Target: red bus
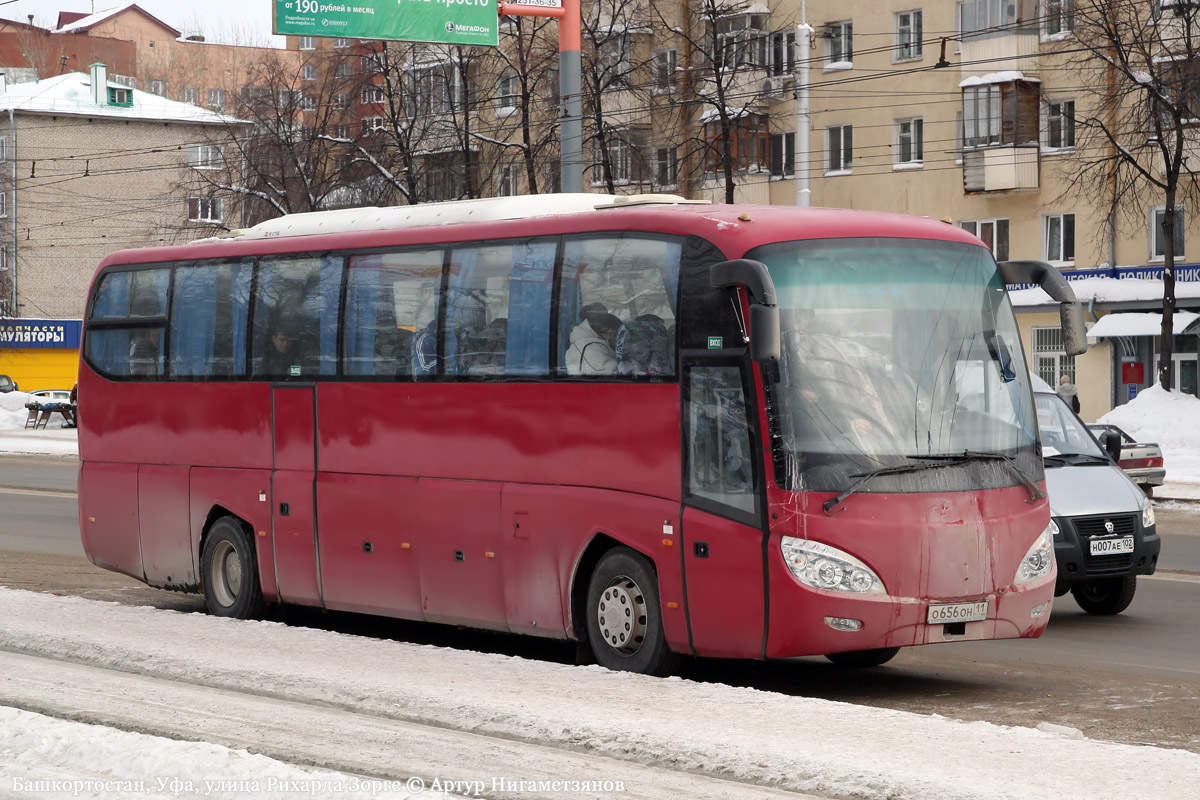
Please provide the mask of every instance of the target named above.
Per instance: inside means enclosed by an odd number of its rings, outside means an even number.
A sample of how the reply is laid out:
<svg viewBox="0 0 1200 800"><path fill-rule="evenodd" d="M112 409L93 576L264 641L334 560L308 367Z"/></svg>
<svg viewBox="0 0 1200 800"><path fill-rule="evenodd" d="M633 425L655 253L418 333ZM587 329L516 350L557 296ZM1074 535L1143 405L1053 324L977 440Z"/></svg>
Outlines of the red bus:
<svg viewBox="0 0 1200 800"><path fill-rule="evenodd" d="M907 216L837 210L711 205L654 196L557 195L292 215L220 239L114 253L100 264L89 293L79 385L80 511L83 545L92 562L162 588L203 593L210 613L247 619L271 604L295 604L586 642L605 667L662 674L679 654L756 659L819 655L847 664L882 664L904 645L1041 635L1055 586L1053 544L1030 384L1004 282L1039 282L1063 304L1067 346L1084 341L1080 310L1061 275L1039 262L996 263L979 241L952 225Z"/></svg>

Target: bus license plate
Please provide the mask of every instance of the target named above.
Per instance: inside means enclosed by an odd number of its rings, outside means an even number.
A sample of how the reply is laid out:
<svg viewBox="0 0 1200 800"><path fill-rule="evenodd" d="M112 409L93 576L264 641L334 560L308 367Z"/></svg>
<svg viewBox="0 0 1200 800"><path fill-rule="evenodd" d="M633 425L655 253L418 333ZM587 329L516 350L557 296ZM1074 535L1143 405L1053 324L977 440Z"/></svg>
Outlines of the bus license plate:
<svg viewBox="0 0 1200 800"><path fill-rule="evenodd" d="M1135 549L1133 535L1116 538L1093 538L1090 542L1090 552L1092 556L1113 554L1132 553Z"/></svg>
<svg viewBox="0 0 1200 800"><path fill-rule="evenodd" d="M983 601L965 603L929 605L927 615L927 624L942 624L986 620L988 612L988 601Z"/></svg>

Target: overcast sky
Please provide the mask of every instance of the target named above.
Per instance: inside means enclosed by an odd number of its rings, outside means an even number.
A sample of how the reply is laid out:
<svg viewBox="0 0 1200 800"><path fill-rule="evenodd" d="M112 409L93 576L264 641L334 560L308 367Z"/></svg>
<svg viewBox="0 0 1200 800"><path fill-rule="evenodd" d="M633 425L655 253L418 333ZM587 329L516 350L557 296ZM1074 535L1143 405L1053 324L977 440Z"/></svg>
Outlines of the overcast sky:
<svg viewBox="0 0 1200 800"><path fill-rule="evenodd" d="M136 0L137 5L163 22L181 31L186 35L201 32L210 40L243 44L283 46L283 37L271 37L273 1L269 0L205 0L199 3L187 3L182 0ZM43 27L55 27L59 11L68 11L92 13L132 4L115 0L17 0L10 2L0 1L0 17L26 22L29 14L34 14L34 23Z"/></svg>

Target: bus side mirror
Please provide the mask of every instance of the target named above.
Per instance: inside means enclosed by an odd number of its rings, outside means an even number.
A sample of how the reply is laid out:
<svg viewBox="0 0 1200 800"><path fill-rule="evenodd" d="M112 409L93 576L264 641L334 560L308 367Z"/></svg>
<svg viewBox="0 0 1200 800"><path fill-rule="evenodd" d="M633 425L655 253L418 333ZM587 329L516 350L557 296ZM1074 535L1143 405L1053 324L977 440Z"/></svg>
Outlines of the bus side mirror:
<svg viewBox="0 0 1200 800"><path fill-rule="evenodd" d="M1030 260L1000 261L997 266L1006 285L1016 285L1026 283L1036 283L1054 300L1060 303L1060 317L1064 348L1068 355L1077 356L1087 352L1088 347L1082 307L1079 303L1069 283L1058 270L1046 262Z"/></svg>
<svg viewBox="0 0 1200 800"><path fill-rule="evenodd" d="M740 285L746 286L750 297L749 329L748 333L751 358L756 361L774 361L780 358L780 323L774 284L766 267L762 262L746 259L736 259L712 265L710 272L710 283L715 288L735 288Z"/></svg>

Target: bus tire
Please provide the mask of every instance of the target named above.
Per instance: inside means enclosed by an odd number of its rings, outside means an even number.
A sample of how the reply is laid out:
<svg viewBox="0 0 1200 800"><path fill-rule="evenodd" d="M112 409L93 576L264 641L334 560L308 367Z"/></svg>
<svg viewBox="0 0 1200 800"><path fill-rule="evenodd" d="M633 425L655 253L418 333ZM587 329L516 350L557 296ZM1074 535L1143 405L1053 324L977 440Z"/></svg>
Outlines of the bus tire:
<svg viewBox="0 0 1200 800"><path fill-rule="evenodd" d="M227 515L214 522L202 547L201 563L201 576L206 608L211 615L241 619L256 619L262 616L265 606L259 583L256 560L245 530L236 518Z"/></svg>
<svg viewBox="0 0 1200 800"><path fill-rule="evenodd" d="M857 668L865 668L879 666L889 661L897 655L900 649L899 647L891 647L834 653L825 655L825 658L834 664L842 667Z"/></svg>
<svg viewBox="0 0 1200 800"><path fill-rule="evenodd" d="M1131 603L1136 591L1136 575L1128 575L1116 578L1091 580L1074 584L1071 589L1072 594L1079 606L1088 614L1099 615L1113 615L1124 611Z"/></svg>
<svg viewBox="0 0 1200 800"><path fill-rule="evenodd" d="M597 564L590 579L587 597L587 638L597 663L609 669L661 676L669 674L677 658L669 649L665 640L661 606L656 576L649 560L627 547L618 547L606 553Z"/></svg>

